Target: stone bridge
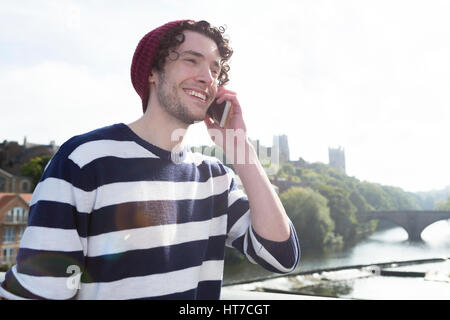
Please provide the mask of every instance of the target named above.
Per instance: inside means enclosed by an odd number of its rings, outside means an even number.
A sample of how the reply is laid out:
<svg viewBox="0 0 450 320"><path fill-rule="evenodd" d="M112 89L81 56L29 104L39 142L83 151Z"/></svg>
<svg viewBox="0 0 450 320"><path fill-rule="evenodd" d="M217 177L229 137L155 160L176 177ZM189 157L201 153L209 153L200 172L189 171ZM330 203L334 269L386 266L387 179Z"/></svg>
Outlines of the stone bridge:
<svg viewBox="0 0 450 320"><path fill-rule="evenodd" d="M437 221L442 220L450 219L450 211L432 211L404 210L402 211L380 211L358 212L355 214L359 221L364 222L373 219L383 219L388 220L404 228L408 234L409 240L414 241L420 241L422 231L429 225Z"/></svg>

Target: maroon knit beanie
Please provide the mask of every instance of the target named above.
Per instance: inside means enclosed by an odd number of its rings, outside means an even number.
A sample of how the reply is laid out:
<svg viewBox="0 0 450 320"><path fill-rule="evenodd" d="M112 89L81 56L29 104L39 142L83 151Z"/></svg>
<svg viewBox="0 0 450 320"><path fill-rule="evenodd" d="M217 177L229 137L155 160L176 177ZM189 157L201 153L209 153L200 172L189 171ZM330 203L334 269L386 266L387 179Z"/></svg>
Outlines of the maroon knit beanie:
<svg viewBox="0 0 450 320"><path fill-rule="evenodd" d="M147 107L149 96L149 85L148 80L155 55L159 48L159 39L171 29L178 25L185 20L177 20L165 24L149 32L141 39L136 48L131 65L131 77L132 83L136 91L141 98L144 114Z"/></svg>

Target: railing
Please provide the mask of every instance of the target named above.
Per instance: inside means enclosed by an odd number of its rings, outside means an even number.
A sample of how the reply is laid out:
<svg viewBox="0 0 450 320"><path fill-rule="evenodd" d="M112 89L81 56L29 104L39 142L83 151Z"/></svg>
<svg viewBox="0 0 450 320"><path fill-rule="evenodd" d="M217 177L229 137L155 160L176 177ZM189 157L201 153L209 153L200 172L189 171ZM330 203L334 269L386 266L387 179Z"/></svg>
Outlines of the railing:
<svg viewBox="0 0 450 320"><path fill-rule="evenodd" d="M10 209L5 217L3 221L4 224L26 224L28 220L28 211L23 209L24 208L17 207L16 208Z"/></svg>
<svg viewBox="0 0 450 320"><path fill-rule="evenodd" d="M27 224L27 217L16 217L6 216L4 220L3 221L4 224Z"/></svg>
<svg viewBox="0 0 450 320"><path fill-rule="evenodd" d="M27 223L27 221L8 221L4 220L3 223L3 225L26 225Z"/></svg>

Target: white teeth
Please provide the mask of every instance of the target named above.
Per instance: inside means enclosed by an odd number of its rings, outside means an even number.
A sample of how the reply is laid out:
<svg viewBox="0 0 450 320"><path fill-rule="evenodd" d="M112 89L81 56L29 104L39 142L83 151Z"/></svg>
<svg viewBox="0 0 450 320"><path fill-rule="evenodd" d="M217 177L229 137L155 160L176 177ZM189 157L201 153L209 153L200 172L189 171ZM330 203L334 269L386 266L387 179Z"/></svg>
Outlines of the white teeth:
<svg viewBox="0 0 450 320"><path fill-rule="evenodd" d="M187 91L187 93L191 95L199 98L205 101L206 100L206 96L198 92L191 90Z"/></svg>

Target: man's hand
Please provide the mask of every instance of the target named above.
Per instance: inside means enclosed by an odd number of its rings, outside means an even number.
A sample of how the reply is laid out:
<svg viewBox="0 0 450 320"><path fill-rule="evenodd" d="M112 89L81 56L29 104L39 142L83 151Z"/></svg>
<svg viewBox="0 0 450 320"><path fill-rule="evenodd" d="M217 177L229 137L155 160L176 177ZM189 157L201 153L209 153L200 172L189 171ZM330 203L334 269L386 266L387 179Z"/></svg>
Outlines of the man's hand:
<svg viewBox="0 0 450 320"><path fill-rule="evenodd" d="M225 101L231 101L231 113L226 126L222 128L207 114L204 121L207 127L209 133L214 143L223 149L228 161L232 162L233 164L248 161L248 146L249 144L247 138L246 126L244 121L240 104L237 98L237 94L234 92L219 86L216 97L219 104Z"/></svg>

